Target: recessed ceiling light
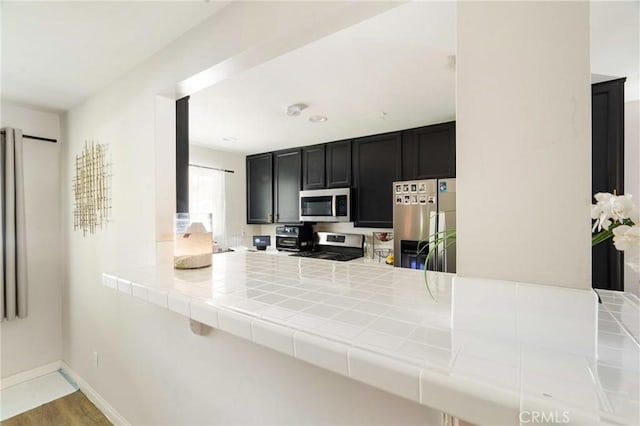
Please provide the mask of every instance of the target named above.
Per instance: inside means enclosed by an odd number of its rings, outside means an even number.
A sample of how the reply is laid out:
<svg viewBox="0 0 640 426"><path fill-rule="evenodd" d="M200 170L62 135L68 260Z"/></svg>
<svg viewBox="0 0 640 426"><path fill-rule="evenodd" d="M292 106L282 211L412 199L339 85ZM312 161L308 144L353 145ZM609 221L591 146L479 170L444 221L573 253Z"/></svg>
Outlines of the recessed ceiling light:
<svg viewBox="0 0 640 426"><path fill-rule="evenodd" d="M237 141L237 138L228 136L230 137L223 137L221 138L222 142L229 143Z"/></svg>
<svg viewBox="0 0 640 426"><path fill-rule="evenodd" d="M329 119L327 117L319 115L314 115L309 118L309 121L313 123L320 123L325 122Z"/></svg>
<svg viewBox="0 0 640 426"><path fill-rule="evenodd" d="M308 107L307 106L307 105L303 103L297 103L291 105L287 107L286 112L287 116L298 116L300 115L302 110Z"/></svg>

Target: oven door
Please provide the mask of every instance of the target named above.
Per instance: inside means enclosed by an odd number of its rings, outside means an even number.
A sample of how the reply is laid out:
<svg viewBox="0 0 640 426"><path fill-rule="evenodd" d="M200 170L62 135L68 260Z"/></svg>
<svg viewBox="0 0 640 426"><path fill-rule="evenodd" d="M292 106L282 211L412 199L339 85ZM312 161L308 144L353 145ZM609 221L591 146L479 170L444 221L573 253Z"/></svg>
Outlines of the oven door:
<svg viewBox="0 0 640 426"><path fill-rule="evenodd" d="M276 249L282 251L293 251L295 252L300 251L300 246L299 241L300 241L298 237L286 237L276 236Z"/></svg>

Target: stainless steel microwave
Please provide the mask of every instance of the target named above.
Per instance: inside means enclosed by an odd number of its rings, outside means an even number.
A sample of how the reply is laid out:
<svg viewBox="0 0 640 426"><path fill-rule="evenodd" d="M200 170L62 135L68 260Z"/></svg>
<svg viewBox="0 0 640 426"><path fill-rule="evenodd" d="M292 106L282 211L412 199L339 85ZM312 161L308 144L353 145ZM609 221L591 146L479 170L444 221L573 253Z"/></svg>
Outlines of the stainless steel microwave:
<svg viewBox="0 0 640 426"><path fill-rule="evenodd" d="M348 222L351 220L350 209L351 205L350 188L335 188L333 189L306 190L300 191L300 220L310 222Z"/></svg>

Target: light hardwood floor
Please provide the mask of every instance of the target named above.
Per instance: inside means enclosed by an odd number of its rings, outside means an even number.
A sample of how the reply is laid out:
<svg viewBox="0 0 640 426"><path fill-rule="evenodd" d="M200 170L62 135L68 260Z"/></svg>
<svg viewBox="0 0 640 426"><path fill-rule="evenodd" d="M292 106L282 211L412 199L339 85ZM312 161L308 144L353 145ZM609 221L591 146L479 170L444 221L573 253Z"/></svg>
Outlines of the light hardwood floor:
<svg viewBox="0 0 640 426"><path fill-rule="evenodd" d="M0 426L81 426L110 426L112 425L108 420L86 397L80 390L73 393L13 417L2 422L0 422Z"/></svg>

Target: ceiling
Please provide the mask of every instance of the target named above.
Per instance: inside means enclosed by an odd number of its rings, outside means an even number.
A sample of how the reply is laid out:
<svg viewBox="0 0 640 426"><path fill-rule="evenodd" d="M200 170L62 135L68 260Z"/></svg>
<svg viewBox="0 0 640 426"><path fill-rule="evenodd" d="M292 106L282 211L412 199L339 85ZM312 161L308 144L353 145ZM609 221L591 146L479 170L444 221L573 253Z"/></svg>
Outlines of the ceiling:
<svg viewBox="0 0 640 426"><path fill-rule="evenodd" d="M455 2L415 2L400 6L283 55L230 78L195 94L190 97L190 139L192 143L228 150L252 153L311 144L447 121L455 118L455 69L454 62L456 25ZM297 118L288 116L284 112L288 105L300 102L308 105ZM327 116L328 122L312 123L307 119L314 115Z"/></svg>
<svg viewBox="0 0 640 426"><path fill-rule="evenodd" d="M455 119L455 67L452 63L455 47L456 19L454 2L416 2L400 6L244 72L191 96L190 105L190 138L192 143L228 151L255 153L396 130ZM625 97L627 101L640 99L640 2L591 2L591 62L594 82L626 76ZM285 115L286 106L299 102L309 105L298 118ZM308 118L313 115L328 116L326 123L309 123Z"/></svg>
<svg viewBox="0 0 640 426"><path fill-rule="evenodd" d="M41 109L63 111L72 108L100 90L191 28L225 6L226 2L1 2L2 67L1 79L2 98Z"/></svg>
<svg viewBox="0 0 640 426"><path fill-rule="evenodd" d="M455 117L455 75L451 57L455 52L455 2L416 2L400 6L244 72L192 96L192 141L226 150L249 152L328 141L448 120ZM196 25L226 6L229 2L7 2L0 2L2 55L1 78L2 99L48 110L65 111L79 104ZM626 101L640 99L639 53L640 49L640 2L591 2L591 58L594 80L626 76ZM298 118L284 116L284 107L298 101L310 105ZM315 114L325 115L330 119L325 123L308 123L308 117ZM236 138L230 142L222 142L222 138Z"/></svg>

